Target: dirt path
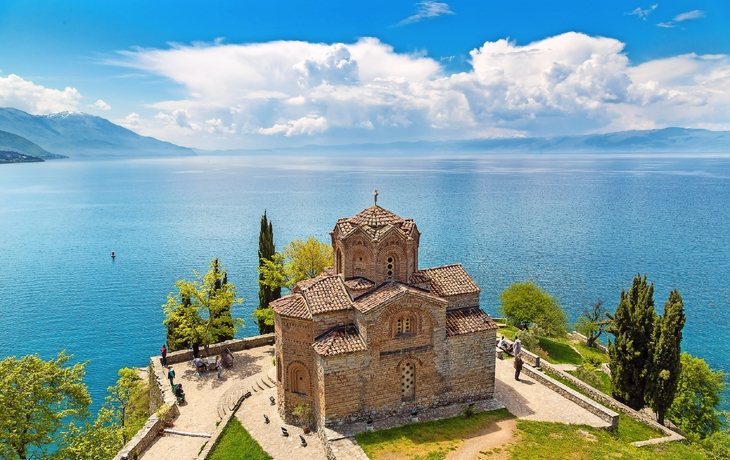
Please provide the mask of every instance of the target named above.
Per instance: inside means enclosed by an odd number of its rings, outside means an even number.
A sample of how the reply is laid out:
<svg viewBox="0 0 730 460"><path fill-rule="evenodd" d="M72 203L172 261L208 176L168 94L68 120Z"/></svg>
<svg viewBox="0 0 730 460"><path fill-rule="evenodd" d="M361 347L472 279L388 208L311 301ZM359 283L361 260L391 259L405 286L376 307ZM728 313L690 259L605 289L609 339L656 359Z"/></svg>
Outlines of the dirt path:
<svg viewBox="0 0 730 460"><path fill-rule="evenodd" d="M466 439L462 445L456 450L447 455L446 460L473 460L479 458L479 453L483 451L487 451L511 442L514 438L517 419L509 419L493 423L475 433L473 437ZM498 458L491 455L490 458Z"/></svg>

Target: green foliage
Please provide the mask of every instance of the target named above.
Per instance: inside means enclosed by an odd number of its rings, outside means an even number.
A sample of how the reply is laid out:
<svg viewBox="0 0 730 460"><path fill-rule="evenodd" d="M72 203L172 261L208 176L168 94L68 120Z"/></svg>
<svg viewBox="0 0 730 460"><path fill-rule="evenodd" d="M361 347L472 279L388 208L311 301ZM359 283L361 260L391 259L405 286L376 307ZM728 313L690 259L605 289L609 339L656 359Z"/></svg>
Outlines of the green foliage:
<svg viewBox="0 0 730 460"><path fill-rule="evenodd" d="M594 388L599 389L602 385L601 378L597 375L595 371L589 370L582 366L578 366L573 373L574 376L580 380L581 380Z"/></svg>
<svg viewBox="0 0 730 460"><path fill-rule="evenodd" d="M291 289L300 281L313 278L322 273L324 269L333 265L333 251L331 245L319 242L315 237L311 236L304 241L298 238L285 247L283 253L275 253L270 260L264 260L263 264L259 266L260 283L272 289L284 287Z"/></svg>
<svg viewBox="0 0 730 460"><path fill-rule="evenodd" d="M273 313L269 307L269 305L272 301L281 297L281 286L273 288L263 282L264 278L260 268L268 261L272 261L276 251L272 224L268 219L265 211L260 223L259 246L258 252L259 268L259 304L253 315L258 325L260 334L264 334L274 332L274 328Z"/></svg>
<svg viewBox="0 0 730 460"><path fill-rule="evenodd" d="M664 307L664 313L663 317L658 318L654 328L654 343L650 366L650 377L647 383L647 390L645 396L645 400L656 414L659 423L663 425L665 414L674 400L681 369L680 359L681 349L682 331L685 321L682 298L677 290L672 290Z"/></svg>
<svg viewBox="0 0 730 460"><path fill-rule="evenodd" d="M123 431L117 424L117 416L112 408L102 407L93 423L88 422L78 427L74 422L70 423L67 431L62 434L62 444L66 447L60 448L52 458L82 460L93 460L114 458L117 452L124 446Z"/></svg>
<svg viewBox="0 0 730 460"><path fill-rule="evenodd" d="M266 453L256 441L250 435L241 424L236 417L230 419L218 442L208 457L208 460L238 460L242 459L251 460L270 460L272 457Z"/></svg>
<svg viewBox="0 0 730 460"><path fill-rule="evenodd" d="M530 329L517 333L514 337L519 337L523 348L531 351L539 346L539 337Z"/></svg>
<svg viewBox="0 0 730 460"><path fill-rule="evenodd" d="M649 377L649 367L651 360L651 343L655 318L653 295L653 283L648 285L645 277L637 274L634 279L630 291L621 291L621 298L615 314L610 317L611 323L607 331L615 336L614 343L609 342L608 348L611 365L612 378L611 382L613 397L637 411L644 406L644 397Z"/></svg>
<svg viewBox="0 0 730 460"><path fill-rule="evenodd" d="M671 420L684 431L699 438L704 438L718 431L722 426L721 413L717 411L721 403L721 397L726 388L727 374L719 370L712 370L703 359L694 357L687 353L681 353L681 370L674 400L666 415Z"/></svg>
<svg viewBox="0 0 730 460"><path fill-rule="evenodd" d="M586 343L582 342L578 342L573 344L573 345L582 356L583 356L584 362L589 362L599 367L600 364L609 362L609 358L607 354L596 348L588 347Z"/></svg>
<svg viewBox="0 0 730 460"><path fill-rule="evenodd" d="M168 329L168 344L171 350L185 349L191 343L202 343L207 351L210 344L230 339L235 335L235 331L244 325L243 319L231 317L231 309L233 305L242 303L243 299L236 297L235 286L228 282L226 272L220 268L219 259L212 259L210 269L202 279L195 271L197 280L193 281L180 280L174 284L178 289L178 295L169 294L167 304L163 305L165 316L163 323Z"/></svg>
<svg viewBox="0 0 730 460"><path fill-rule="evenodd" d="M521 329L525 329L537 324L551 336L564 336L566 329L566 316L557 300L549 294L545 292L533 282L529 281L522 283L513 283L500 294L501 308L502 314Z"/></svg>
<svg viewBox="0 0 730 460"><path fill-rule="evenodd" d="M583 315L579 317L578 321L576 325L576 330L587 337L587 342L588 346L593 346L597 340L607 328L610 323L610 319L608 318L606 309L603 306L603 300L599 300L589 309L585 309Z"/></svg>
<svg viewBox="0 0 730 460"><path fill-rule="evenodd" d="M91 401L86 385L82 383L85 373L86 363L79 363L69 366L65 364L73 357L62 352L57 357L46 361L36 355L30 355L20 358L8 357L0 361L0 434L0 457L4 459L27 459L31 453L43 455L46 450L53 445L63 447L64 439L60 432L61 427L75 420L81 420L88 415L88 407Z"/></svg>
<svg viewBox="0 0 730 460"><path fill-rule="evenodd" d="M133 436L134 432L130 432L127 422L131 417L132 413L128 410L132 402L132 398L137 395L142 388L143 384L136 371L131 368L123 368L118 371L119 378L114 386L109 386L107 389L108 395L106 399L108 406L112 409L121 429L124 445Z"/></svg>
<svg viewBox="0 0 730 460"><path fill-rule="evenodd" d="M708 436L699 443L705 451L710 459L715 460L726 460L730 458L730 431L725 430L714 433Z"/></svg>

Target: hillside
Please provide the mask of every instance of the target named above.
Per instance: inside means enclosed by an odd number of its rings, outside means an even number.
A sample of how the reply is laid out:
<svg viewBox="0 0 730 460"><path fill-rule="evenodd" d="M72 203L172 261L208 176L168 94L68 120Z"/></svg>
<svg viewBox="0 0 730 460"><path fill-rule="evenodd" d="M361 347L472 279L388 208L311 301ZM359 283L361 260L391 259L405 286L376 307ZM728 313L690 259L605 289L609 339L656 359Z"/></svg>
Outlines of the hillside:
<svg viewBox="0 0 730 460"><path fill-rule="evenodd" d="M20 136L4 131L0 131L0 150L12 152L31 157L45 159L52 159L67 158L66 156L50 153L36 144Z"/></svg>
<svg viewBox="0 0 730 460"><path fill-rule="evenodd" d="M4 150L0 150L0 164L11 163L16 163L39 162L44 162L45 160L41 158L30 156L17 152Z"/></svg>
<svg viewBox="0 0 730 460"><path fill-rule="evenodd" d="M48 115L32 115L13 108L0 108L0 130L21 136L49 151L74 157L95 157L100 158L162 156L182 156L195 155L193 150L149 137L141 136L123 127L116 125L101 117L80 113L65 112Z"/></svg>

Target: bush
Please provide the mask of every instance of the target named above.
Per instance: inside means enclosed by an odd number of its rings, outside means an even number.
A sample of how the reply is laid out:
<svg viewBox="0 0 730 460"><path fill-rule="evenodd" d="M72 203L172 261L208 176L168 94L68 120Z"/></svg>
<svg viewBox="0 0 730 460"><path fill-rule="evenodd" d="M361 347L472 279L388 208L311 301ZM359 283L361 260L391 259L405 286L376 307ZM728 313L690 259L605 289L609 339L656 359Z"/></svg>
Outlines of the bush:
<svg viewBox="0 0 730 460"><path fill-rule="evenodd" d="M539 339L537 335L530 329L523 331L516 335L521 341L523 348L533 352L539 345Z"/></svg>
<svg viewBox="0 0 730 460"><path fill-rule="evenodd" d="M584 366L578 366L574 372L574 376L580 380L595 388L601 388L602 382L600 378L595 371L586 369Z"/></svg>

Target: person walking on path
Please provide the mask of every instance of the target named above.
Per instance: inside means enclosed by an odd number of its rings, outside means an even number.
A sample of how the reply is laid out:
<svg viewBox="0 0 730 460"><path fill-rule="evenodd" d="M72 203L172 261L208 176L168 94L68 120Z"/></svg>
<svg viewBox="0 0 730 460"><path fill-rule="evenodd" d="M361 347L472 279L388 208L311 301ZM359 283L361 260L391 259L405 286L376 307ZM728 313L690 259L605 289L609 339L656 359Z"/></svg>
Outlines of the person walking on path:
<svg viewBox="0 0 730 460"><path fill-rule="evenodd" d="M521 342L518 336L515 336L515 339L513 345L513 352L515 356L519 355L522 351L521 346Z"/></svg>
<svg viewBox="0 0 730 460"><path fill-rule="evenodd" d="M174 382L175 374L174 369L170 366L168 367L168 372L167 376L170 382L171 386L174 386Z"/></svg>
<svg viewBox="0 0 730 460"><path fill-rule="evenodd" d="M516 381L520 381L519 376L523 365L523 361L521 355L521 353L517 353L515 356L514 361L515 375L515 379Z"/></svg>
<svg viewBox="0 0 730 460"><path fill-rule="evenodd" d="M167 349L165 344L163 344L160 350L161 354L162 360L161 360L163 367L167 366L167 361L166 357L167 353Z"/></svg>
<svg viewBox="0 0 730 460"><path fill-rule="evenodd" d="M220 379L221 377L222 362L222 358L221 355L217 355L216 358L215 365L218 372L217 373L217 378Z"/></svg>

